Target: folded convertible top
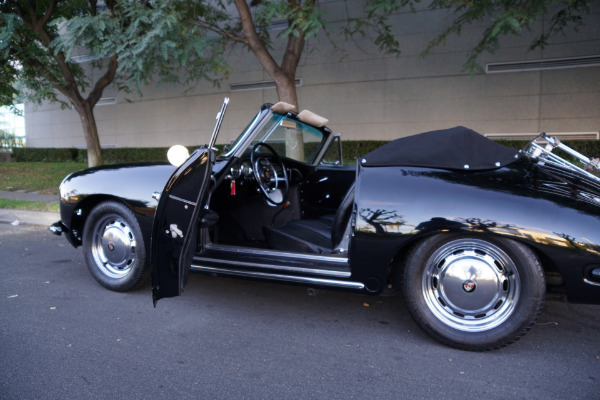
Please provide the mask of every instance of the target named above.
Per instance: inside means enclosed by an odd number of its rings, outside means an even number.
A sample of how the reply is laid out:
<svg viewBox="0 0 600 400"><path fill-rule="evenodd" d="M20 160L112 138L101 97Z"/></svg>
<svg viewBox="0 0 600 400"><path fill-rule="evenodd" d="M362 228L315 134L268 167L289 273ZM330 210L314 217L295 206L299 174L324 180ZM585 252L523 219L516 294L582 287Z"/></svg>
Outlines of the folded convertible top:
<svg viewBox="0 0 600 400"><path fill-rule="evenodd" d="M466 127L459 126L452 128L427 132L394 140L361 157L361 166L411 166L466 170L481 170L498 168L509 164L517 160L522 155L518 150L501 145Z"/></svg>

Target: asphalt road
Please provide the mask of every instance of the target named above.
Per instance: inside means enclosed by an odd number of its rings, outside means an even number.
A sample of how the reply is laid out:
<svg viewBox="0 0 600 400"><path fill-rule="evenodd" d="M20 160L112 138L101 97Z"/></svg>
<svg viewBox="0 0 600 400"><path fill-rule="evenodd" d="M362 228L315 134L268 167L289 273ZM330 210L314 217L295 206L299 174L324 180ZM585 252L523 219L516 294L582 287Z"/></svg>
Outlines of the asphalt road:
<svg viewBox="0 0 600 400"><path fill-rule="evenodd" d="M465 352L445 347L427 337L411 320L401 297L379 298L332 291L309 291L301 287L192 275L183 297L162 300L153 309L149 287L130 293L114 293L101 288L86 270L80 249L72 249L64 238L53 236L40 227L0 225L0 399L400 399L600 399L600 306L576 305L549 300L539 322L527 336L505 349L484 353Z"/></svg>

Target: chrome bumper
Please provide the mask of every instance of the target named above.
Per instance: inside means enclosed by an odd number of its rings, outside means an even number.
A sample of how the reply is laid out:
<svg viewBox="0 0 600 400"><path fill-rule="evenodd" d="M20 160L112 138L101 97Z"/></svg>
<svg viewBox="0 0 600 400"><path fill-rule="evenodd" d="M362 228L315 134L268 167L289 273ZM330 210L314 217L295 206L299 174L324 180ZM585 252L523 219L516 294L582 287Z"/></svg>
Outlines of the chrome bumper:
<svg viewBox="0 0 600 400"><path fill-rule="evenodd" d="M60 221L55 222L55 223L48 227L48 230L52 233L58 236L61 236L62 233L66 231L67 227L66 229L65 225Z"/></svg>

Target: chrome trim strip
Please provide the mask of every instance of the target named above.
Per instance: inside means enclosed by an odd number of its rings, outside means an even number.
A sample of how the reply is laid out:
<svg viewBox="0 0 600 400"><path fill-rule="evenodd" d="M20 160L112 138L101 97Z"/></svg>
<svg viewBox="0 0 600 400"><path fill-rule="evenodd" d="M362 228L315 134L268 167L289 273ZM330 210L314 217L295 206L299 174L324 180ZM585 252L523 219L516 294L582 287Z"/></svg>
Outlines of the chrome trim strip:
<svg viewBox="0 0 600 400"><path fill-rule="evenodd" d="M215 263L226 264L234 263L241 266L259 268L269 269L292 272L301 273L329 276L341 278L349 278L352 274L348 271L335 271L320 269L315 269L298 267L284 266L277 264L273 264L257 263L236 261L202 257L196 257L195 260Z"/></svg>
<svg viewBox="0 0 600 400"><path fill-rule="evenodd" d="M600 283L589 280L586 278L583 279L584 283L594 286L600 286Z"/></svg>
<svg viewBox="0 0 600 400"><path fill-rule="evenodd" d="M169 195L169 198L185 203L189 205L196 206L196 203L188 200L183 199L179 197L173 195Z"/></svg>
<svg viewBox="0 0 600 400"><path fill-rule="evenodd" d="M273 256L306 260L337 263L348 263L348 256L332 255L322 255L312 254L294 253L276 250L248 248L242 248L234 246L222 245L218 245L210 243L205 248L210 250L223 251L230 253L255 255L262 256Z"/></svg>
<svg viewBox="0 0 600 400"><path fill-rule="evenodd" d="M196 265L192 265L190 269L197 271L244 277L267 279L288 282L323 285L344 288L361 290L365 288L364 284L357 282L341 281L337 280L325 279L287 275L248 271L223 269Z"/></svg>

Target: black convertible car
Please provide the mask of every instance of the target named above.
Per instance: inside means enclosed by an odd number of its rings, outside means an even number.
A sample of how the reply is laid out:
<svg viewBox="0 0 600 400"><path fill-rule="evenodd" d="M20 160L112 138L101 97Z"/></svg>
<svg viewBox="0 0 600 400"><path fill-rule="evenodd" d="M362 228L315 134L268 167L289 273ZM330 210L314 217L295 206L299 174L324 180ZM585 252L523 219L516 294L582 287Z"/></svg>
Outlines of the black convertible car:
<svg viewBox="0 0 600 400"><path fill-rule="evenodd" d="M73 246L82 246L89 271L106 288L123 292L139 285L147 271L151 270L153 301L182 294L189 271L347 290L368 294L402 291L412 316L427 333L447 345L470 350L485 350L503 347L524 335L533 325L542 308L547 290L562 291L573 302L600 303L600 182L593 172L598 164L552 138L541 134L523 152L504 147L466 128L458 127L397 139L359 158L355 165L343 166L340 138L326 127L326 119L308 111L294 112L295 107L285 103L265 104L235 142L217 156L213 147L228 104L226 98L209 144L194 151L177 168L165 163L115 165L79 171L66 177L60 188L61 220L50 228L57 234L64 233ZM551 152L556 148L585 163L582 169Z"/></svg>

